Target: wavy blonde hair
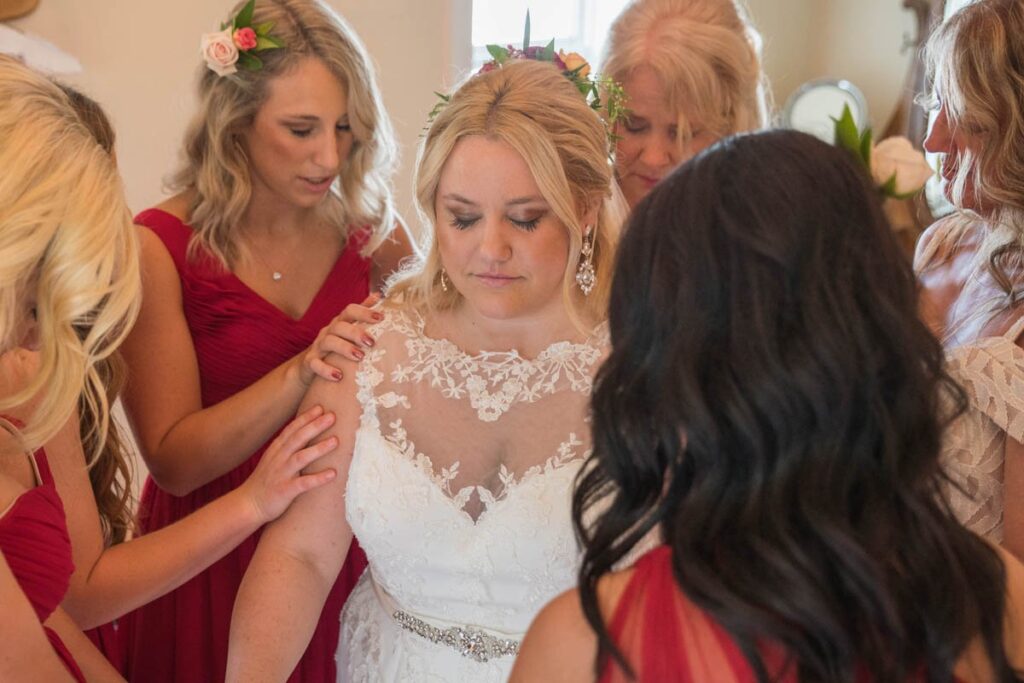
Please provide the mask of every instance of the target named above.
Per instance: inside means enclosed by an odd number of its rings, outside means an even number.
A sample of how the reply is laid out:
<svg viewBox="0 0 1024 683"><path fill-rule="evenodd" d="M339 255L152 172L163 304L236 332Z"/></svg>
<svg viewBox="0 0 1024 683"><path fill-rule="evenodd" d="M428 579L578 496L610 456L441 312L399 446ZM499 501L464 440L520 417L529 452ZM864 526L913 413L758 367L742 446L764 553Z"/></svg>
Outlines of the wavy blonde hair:
<svg viewBox="0 0 1024 683"><path fill-rule="evenodd" d="M684 112L701 120L703 126L720 137L768 127L771 96L761 62L761 39L743 6L732 0L634 0L623 10L612 24L602 66L602 74L619 82L625 82L634 70L644 66L652 69L665 89L668 107L678 115L679 145L683 148L692 131Z"/></svg>
<svg viewBox="0 0 1024 683"><path fill-rule="evenodd" d="M965 189L970 181L978 206L985 206L985 220L990 226L978 256L1005 294L989 304L986 314L991 315L1019 303L1024 296L1024 283L1010 274L1024 266L1024 40L1024 4L1017 0L977 0L956 13L929 38L925 50L931 94L925 104L945 107L951 130L961 127L979 143L977 151L962 150L950 193L959 211L941 240L934 240L920 260L926 264L940 247L960 238L980 217L963 206Z"/></svg>
<svg viewBox="0 0 1024 683"><path fill-rule="evenodd" d="M0 349L10 349L21 341L16 336L28 297L35 297L40 353L39 368L28 383L13 394L0 397L0 413L38 398L21 434L26 449L37 449L66 423L81 396L96 419L96 443L104 443L109 427L109 399L95 366L113 353L135 321L141 293L136 237L113 159L98 143L58 86L12 59L0 56L0 215ZM98 451L88 453L90 466Z"/></svg>
<svg viewBox="0 0 1024 683"><path fill-rule="evenodd" d="M504 142L522 156L549 206L568 231L570 246L563 281L563 300L575 323L584 331L587 322L606 319L615 248L626 212L625 203L613 177L605 126L597 113L588 106L572 83L551 63L523 60L469 78L454 94L430 126L420 148L415 177L417 207L425 225L430 226L420 250L427 257L400 272L389 286L389 297L421 309L451 309L463 298L453 287L446 293L440 285L442 267L436 235L435 198L443 168L459 139L477 135ZM580 297L575 281L585 227L580 224L581 208L593 207L595 201L600 202L594 236L593 266L598 280L589 297Z"/></svg>
<svg viewBox="0 0 1024 683"><path fill-rule="evenodd" d="M95 454L88 474L106 542L112 544L122 543L133 528L132 481L134 473L132 452L117 420L110 421L106 434L100 434L97 428L104 418L95 411L104 408L96 402L91 402L84 391L79 400L79 435L85 452ZM99 103L70 85L56 83L67 96L78 117L102 148L114 157L115 133L107 115ZM119 351L95 362L94 368L105 391L107 406L113 405L120 396L127 379L127 367ZM87 333L87 329L79 329L80 337Z"/></svg>
<svg viewBox="0 0 1024 683"><path fill-rule="evenodd" d="M363 252L369 255L390 233L396 224L390 183L397 157L397 147L391 123L384 109L371 61L358 36L338 14L319 0L257 0L252 24L273 22L272 35L284 44L285 48L260 52L263 68L256 71L239 70L236 74L221 77L202 65L199 82L199 109L185 135L183 167L171 178L171 188L196 192L189 219L195 233L189 250L193 256L201 246L228 268L237 261L243 251L238 239L239 224L251 198L252 184L242 136L268 95L268 82L292 69L301 59L316 57L332 72L346 91L354 143L333 190L319 208L325 220L346 236L351 226L373 226L373 234ZM242 8L242 1L232 9L232 17Z"/></svg>

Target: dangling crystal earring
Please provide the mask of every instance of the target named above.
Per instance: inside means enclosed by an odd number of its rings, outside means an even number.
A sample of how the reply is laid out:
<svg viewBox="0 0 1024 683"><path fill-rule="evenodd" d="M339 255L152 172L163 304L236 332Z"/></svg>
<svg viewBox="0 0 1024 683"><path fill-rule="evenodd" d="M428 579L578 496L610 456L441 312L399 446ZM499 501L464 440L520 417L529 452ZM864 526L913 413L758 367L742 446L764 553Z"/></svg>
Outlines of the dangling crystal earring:
<svg viewBox="0 0 1024 683"><path fill-rule="evenodd" d="M588 233L584 233L581 249L581 257L575 278L578 286L586 297L590 294L596 283L596 274L592 263L594 247L595 231L588 226Z"/></svg>
<svg viewBox="0 0 1024 683"><path fill-rule="evenodd" d="M449 292L448 279L446 273L446 271L442 268L440 272L440 285L443 292Z"/></svg>

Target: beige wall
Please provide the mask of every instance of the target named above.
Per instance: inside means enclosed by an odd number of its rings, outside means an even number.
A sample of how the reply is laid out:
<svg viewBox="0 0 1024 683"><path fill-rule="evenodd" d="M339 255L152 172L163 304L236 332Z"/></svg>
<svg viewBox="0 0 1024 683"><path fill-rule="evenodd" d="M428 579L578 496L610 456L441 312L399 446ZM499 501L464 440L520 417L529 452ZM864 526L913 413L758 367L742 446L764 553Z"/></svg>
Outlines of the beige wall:
<svg viewBox="0 0 1024 683"><path fill-rule="evenodd" d="M109 112L118 133L117 153L131 209L138 212L162 198L162 180L174 166L182 134L194 105L193 87L199 62L198 47L200 34L217 29L229 8L231 0L43 0L35 13L10 23L16 27L41 35L77 57L84 65L84 73L65 79L97 99ZM327 0L346 17L361 36L378 65L385 103L395 123L403 150L403 163L396 180L399 209L409 213L411 206L411 169L420 130L434 101L433 91L446 88L457 72L469 65L469 48L451 49L453 31L469 34L468 0Z"/></svg>
<svg viewBox="0 0 1024 683"><path fill-rule="evenodd" d="M216 29L229 8L230 0L42 0L36 12L11 24L47 38L79 58L85 72L66 79L99 100L111 115L119 136L118 156L131 208L137 212L162 198L162 180L175 165L182 133L193 106L193 85L199 63L197 45L201 33ZM912 19L899 0L748 0L749 8L765 39L765 62L778 107L782 107L790 93L808 79L827 76L849 78L865 91L876 129L883 126L902 85L908 57L899 53L904 33L912 32ZM433 90L447 90L469 66L470 0L327 0L350 21L377 62L384 99L399 134L404 159L395 180L397 206L414 223L412 208L412 172L419 135L435 99Z"/></svg>
<svg viewBox="0 0 1024 683"><path fill-rule="evenodd" d="M903 8L902 0L747 0L747 5L764 38L765 68L771 80L777 108L781 110L789 96L804 82L819 78L846 78L856 85L865 93L873 127L878 131L884 127L901 93L912 53L903 50L904 36L912 36L915 30L913 14Z"/></svg>

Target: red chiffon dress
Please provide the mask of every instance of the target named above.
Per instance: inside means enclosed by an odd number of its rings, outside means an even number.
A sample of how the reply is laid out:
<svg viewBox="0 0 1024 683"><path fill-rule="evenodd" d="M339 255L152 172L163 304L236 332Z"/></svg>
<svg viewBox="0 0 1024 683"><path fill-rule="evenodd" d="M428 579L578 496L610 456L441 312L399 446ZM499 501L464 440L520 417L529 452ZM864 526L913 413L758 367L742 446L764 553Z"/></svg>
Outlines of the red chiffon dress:
<svg viewBox="0 0 1024 683"><path fill-rule="evenodd" d="M67 529L63 505L56 488L44 451L40 449L31 457L38 485L20 495L0 518L0 548L14 576L38 615L40 622L44 622L60 604L68 588L74 569L71 545ZM44 631L58 656L75 679L84 683L84 676L58 635L45 625Z"/></svg>
<svg viewBox="0 0 1024 683"><path fill-rule="evenodd" d="M322 328L349 303L362 301L369 293L370 262L359 253L369 234L358 230L346 246L304 315L297 321L278 309L210 259L187 260L186 251L193 230L175 217L155 208L138 214L136 222L153 230L168 249L180 277L184 310L200 370L202 404L205 408L230 398L309 346ZM257 545L258 532L196 577L174 591L131 613L125 621L127 679L150 683L216 681L224 680L230 622L236 593ZM354 541L340 574L329 595L309 647L289 680L309 683L336 681L335 653L339 634L341 608L368 562L363 551ZM251 474L267 443L235 469L180 498L159 489L151 479L146 480L140 504L139 524L143 533L165 527L240 485Z"/></svg>
<svg viewBox="0 0 1024 683"><path fill-rule="evenodd" d="M740 649L726 630L707 613L688 599L678 586L673 573L671 548L662 544L638 560L609 623L610 636L633 668L636 678L631 680L621 668L610 661L602 673L599 683L622 683L633 680L637 683L756 683L757 677ZM782 683L798 683L795 666L787 666L787 658L782 647L765 644L759 648L770 679ZM856 679L862 683L871 681L864 671ZM924 675L910 680L927 680Z"/></svg>

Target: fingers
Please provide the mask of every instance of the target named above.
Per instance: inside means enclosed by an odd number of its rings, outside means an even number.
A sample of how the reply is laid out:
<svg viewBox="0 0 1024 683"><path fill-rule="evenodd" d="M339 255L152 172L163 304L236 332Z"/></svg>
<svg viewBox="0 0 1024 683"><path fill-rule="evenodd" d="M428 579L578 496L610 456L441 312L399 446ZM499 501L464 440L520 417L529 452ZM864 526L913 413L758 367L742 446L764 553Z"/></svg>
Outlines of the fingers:
<svg viewBox="0 0 1024 683"><path fill-rule="evenodd" d="M299 414L291 421L287 424L275 440L275 445L286 440L299 429L309 424L324 413L322 406L316 405Z"/></svg>
<svg viewBox="0 0 1024 683"><path fill-rule="evenodd" d="M302 470L310 464L324 455L334 450L338 447L339 441L337 437L332 436L324 440L295 452L293 458L294 464L297 470Z"/></svg>
<svg viewBox="0 0 1024 683"><path fill-rule="evenodd" d="M375 340L363 331L358 325L345 326L346 335L341 335L330 332L320 341L317 347L318 354L321 359L331 353L335 353L356 361L362 360L365 351L375 345Z"/></svg>
<svg viewBox="0 0 1024 683"><path fill-rule="evenodd" d="M336 478L338 472L332 468L326 468L322 470L310 473L301 473L305 468L320 458L336 449L339 443L338 439L332 436L318 443L297 451L292 458L291 466L295 468L296 475L288 484L288 495L293 499L300 494L328 483Z"/></svg>
<svg viewBox="0 0 1024 683"><path fill-rule="evenodd" d="M303 413L289 424L268 450L290 454L296 452L325 431L335 422L335 414L329 412L325 413L320 405ZM314 411L319 411L318 415L309 420L303 417Z"/></svg>
<svg viewBox="0 0 1024 683"><path fill-rule="evenodd" d="M379 299L379 295L372 294L360 304L349 304L336 319L346 322L351 322L367 324L377 322L383 319L383 315L380 311L372 310L372 306L376 304L375 296Z"/></svg>
<svg viewBox="0 0 1024 683"><path fill-rule="evenodd" d="M310 490L324 485L335 479L337 475L335 470L330 468L311 474L302 475L293 480L291 487L295 496Z"/></svg>
<svg viewBox="0 0 1024 683"><path fill-rule="evenodd" d="M309 365L314 374L330 381L339 381L345 376L341 369L334 366L319 358L314 358Z"/></svg>
<svg viewBox="0 0 1024 683"><path fill-rule="evenodd" d="M381 292L371 292L361 303L360 305L368 308L373 306L380 302L382 298Z"/></svg>

